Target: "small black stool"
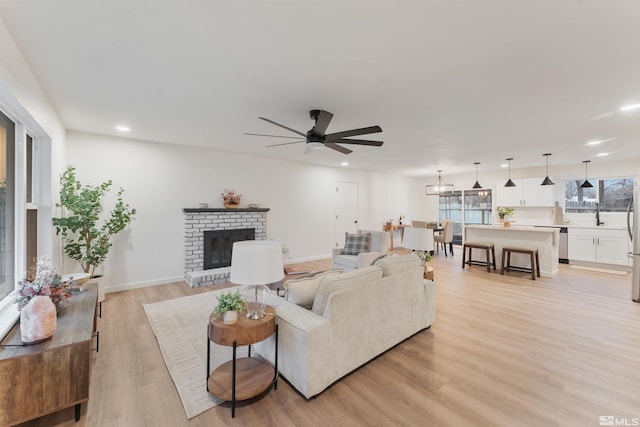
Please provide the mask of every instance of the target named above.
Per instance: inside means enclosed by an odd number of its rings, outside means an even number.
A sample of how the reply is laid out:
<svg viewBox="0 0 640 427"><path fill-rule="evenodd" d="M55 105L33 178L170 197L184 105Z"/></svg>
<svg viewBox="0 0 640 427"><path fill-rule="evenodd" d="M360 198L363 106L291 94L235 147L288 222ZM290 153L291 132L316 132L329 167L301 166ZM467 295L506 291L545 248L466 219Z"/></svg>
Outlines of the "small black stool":
<svg viewBox="0 0 640 427"><path fill-rule="evenodd" d="M496 270L496 264L494 244L487 242L468 242L464 242L463 249L462 268L464 269L466 265L475 265L486 266L488 272L491 272L490 268L493 266L493 269ZM473 248L485 250L486 254L486 261L478 261L472 259L472 250ZM466 259L467 251L466 253L467 248L469 250L468 261Z"/></svg>
<svg viewBox="0 0 640 427"><path fill-rule="evenodd" d="M531 273L531 280L536 280L536 273L539 278L540 276L540 270L538 249L534 248L516 247L503 247L502 254L502 258L501 275L504 275L504 272L512 270ZM518 253L530 255L531 268L511 266L511 253ZM506 258L506 265L505 262L505 256Z"/></svg>

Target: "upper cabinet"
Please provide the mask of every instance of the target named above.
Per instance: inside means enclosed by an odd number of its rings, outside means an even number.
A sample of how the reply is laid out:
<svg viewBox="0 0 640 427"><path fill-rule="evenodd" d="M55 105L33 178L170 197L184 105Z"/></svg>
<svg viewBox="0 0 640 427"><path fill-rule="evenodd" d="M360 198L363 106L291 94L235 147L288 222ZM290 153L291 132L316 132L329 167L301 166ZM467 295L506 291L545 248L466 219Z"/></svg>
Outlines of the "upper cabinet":
<svg viewBox="0 0 640 427"><path fill-rule="evenodd" d="M504 181L497 182L496 187L496 198L498 206L511 207L521 206L536 207L551 207L555 205L554 194L554 186L550 185L544 186L540 185L544 178L526 178L524 179L512 179L516 186L514 187L504 187Z"/></svg>

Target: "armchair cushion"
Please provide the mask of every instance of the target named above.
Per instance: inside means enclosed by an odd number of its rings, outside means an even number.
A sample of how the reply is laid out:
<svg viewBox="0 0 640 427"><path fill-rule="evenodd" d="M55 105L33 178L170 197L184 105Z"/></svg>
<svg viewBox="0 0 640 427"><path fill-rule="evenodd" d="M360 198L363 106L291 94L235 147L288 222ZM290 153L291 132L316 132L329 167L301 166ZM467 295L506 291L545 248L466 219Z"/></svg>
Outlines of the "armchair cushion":
<svg viewBox="0 0 640 427"><path fill-rule="evenodd" d="M357 255L361 253L369 251L369 245L371 237L370 233L355 234L345 233L345 245L342 251L342 255Z"/></svg>

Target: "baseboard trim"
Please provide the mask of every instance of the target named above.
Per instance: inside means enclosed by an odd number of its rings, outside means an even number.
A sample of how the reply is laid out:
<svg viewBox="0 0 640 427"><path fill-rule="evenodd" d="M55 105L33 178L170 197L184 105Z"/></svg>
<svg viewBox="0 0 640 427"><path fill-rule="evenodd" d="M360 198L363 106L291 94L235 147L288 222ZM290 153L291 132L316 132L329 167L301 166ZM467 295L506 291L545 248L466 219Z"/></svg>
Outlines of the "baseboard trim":
<svg viewBox="0 0 640 427"><path fill-rule="evenodd" d="M175 276L177 277L172 277L153 280L126 284L114 286L110 286L105 288L105 293L110 293L123 291L141 288L172 283L179 282L184 282L184 276Z"/></svg>

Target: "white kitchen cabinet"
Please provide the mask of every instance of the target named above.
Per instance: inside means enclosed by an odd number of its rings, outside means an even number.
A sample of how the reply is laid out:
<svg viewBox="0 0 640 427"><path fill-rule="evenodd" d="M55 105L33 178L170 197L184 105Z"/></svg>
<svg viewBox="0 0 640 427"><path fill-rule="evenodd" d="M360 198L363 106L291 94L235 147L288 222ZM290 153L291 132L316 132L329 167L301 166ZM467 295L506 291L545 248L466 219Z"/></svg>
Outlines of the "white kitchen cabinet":
<svg viewBox="0 0 640 427"><path fill-rule="evenodd" d="M504 182L498 181L496 187L496 194L497 206L512 207L522 206L533 207L551 207L555 205L554 194L554 186L544 186L540 185L544 178L526 178L524 179L516 179L512 181L517 185L514 187L504 187Z"/></svg>
<svg viewBox="0 0 640 427"><path fill-rule="evenodd" d="M626 230L618 230L591 228L570 228L568 231L568 250L569 260L602 263L628 266L630 261L628 257L629 245L628 235Z"/></svg>

